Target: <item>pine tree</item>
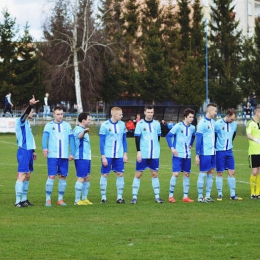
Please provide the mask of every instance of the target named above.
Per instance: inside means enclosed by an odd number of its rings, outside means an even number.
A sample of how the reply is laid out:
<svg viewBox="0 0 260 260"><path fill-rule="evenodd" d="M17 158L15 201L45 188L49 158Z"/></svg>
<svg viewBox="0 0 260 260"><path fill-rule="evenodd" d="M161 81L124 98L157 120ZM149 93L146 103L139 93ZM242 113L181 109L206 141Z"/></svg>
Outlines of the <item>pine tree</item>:
<svg viewBox="0 0 260 260"><path fill-rule="evenodd" d="M239 22L235 20L234 6L231 7L232 0L214 0L215 5L211 7L210 37L209 38L210 45L209 52L209 92L211 100L217 103L220 109L226 109L230 107L236 108L242 101L242 96L237 84L238 70L241 59L241 31L238 31L238 26Z"/></svg>
<svg viewBox="0 0 260 260"><path fill-rule="evenodd" d="M258 16L255 21L255 32L254 41L255 45L254 52L254 58L252 74L252 80L254 83L254 91L250 92L252 93L255 92L258 96L260 93L260 72L259 74L260 68L260 19Z"/></svg>
<svg viewBox="0 0 260 260"><path fill-rule="evenodd" d="M178 0L178 5L179 9L178 14L178 20L180 27L180 44L179 49L182 53L182 58L184 62L191 51L192 46L191 43L191 32L190 19L190 15L191 11L188 5L189 1L187 0Z"/></svg>
<svg viewBox="0 0 260 260"><path fill-rule="evenodd" d="M19 30L15 28L16 23L16 19L11 18L7 8L4 8L2 12L4 19L3 23L0 23L0 55L1 59L0 64L0 94L3 98L8 91L13 92L14 88L14 72L12 62L17 56L16 50L17 48L17 41L15 38ZM17 98L13 95L13 101Z"/></svg>
<svg viewBox="0 0 260 260"><path fill-rule="evenodd" d="M37 98L44 97L44 87L41 81L41 77L40 76L42 73L41 69L39 65L38 51L34 43L33 44L33 39L29 32L29 27L27 23L24 29L24 34L18 43L17 54L17 58L13 61L12 65L14 69L15 78L14 85L15 85L14 94L16 98L16 104L20 105L28 103L28 99L33 95Z"/></svg>
<svg viewBox="0 0 260 260"><path fill-rule="evenodd" d="M160 101L168 100L171 96L171 92L173 73L171 69L167 60L165 61L163 45L164 47L162 26L163 20L163 10L159 6L159 0L145 0L145 6L142 10L142 35L140 38L140 45L143 49L144 65L140 75L139 83L141 99L147 102Z"/></svg>

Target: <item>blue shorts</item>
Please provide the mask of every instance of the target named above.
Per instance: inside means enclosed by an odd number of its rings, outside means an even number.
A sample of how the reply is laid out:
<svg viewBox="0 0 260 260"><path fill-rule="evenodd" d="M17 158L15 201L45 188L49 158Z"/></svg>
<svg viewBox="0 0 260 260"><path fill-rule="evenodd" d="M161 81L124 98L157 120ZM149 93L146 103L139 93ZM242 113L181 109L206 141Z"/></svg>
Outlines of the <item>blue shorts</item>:
<svg viewBox="0 0 260 260"><path fill-rule="evenodd" d="M47 162L48 166L48 176L52 176L54 175L61 174L63 176L67 176L68 174L68 159L62 158L48 158Z"/></svg>
<svg viewBox="0 0 260 260"><path fill-rule="evenodd" d="M182 158L174 156L172 158L172 172L183 172L190 173L191 165L191 158Z"/></svg>
<svg viewBox="0 0 260 260"><path fill-rule="evenodd" d="M81 159L78 159L74 160L74 161L76 169L76 176L79 178L85 178L90 174L91 166L91 160Z"/></svg>
<svg viewBox="0 0 260 260"><path fill-rule="evenodd" d="M233 170L235 169L235 165L233 153L231 149L230 150L224 151L217 151L216 154L216 168L217 172L224 172L226 170Z"/></svg>
<svg viewBox="0 0 260 260"><path fill-rule="evenodd" d="M101 170L101 174L109 174L111 170L115 172L123 173L124 171L124 165L123 158L106 158L108 163L109 164L105 167L102 163Z"/></svg>
<svg viewBox="0 0 260 260"><path fill-rule="evenodd" d="M33 150L27 150L19 147L17 151L18 170L18 172L22 173L26 173L33 172L33 166L34 162L33 157Z"/></svg>
<svg viewBox="0 0 260 260"><path fill-rule="evenodd" d="M145 170L147 168L148 168L154 171L158 172L159 166L159 159L157 158L155 159L141 159L143 160L139 163L140 162L136 161L136 171L141 172Z"/></svg>
<svg viewBox="0 0 260 260"><path fill-rule="evenodd" d="M199 164L200 169L200 172L207 172L211 170L211 169L215 169L216 165L216 155L201 155L199 156L200 160L200 166Z"/></svg>

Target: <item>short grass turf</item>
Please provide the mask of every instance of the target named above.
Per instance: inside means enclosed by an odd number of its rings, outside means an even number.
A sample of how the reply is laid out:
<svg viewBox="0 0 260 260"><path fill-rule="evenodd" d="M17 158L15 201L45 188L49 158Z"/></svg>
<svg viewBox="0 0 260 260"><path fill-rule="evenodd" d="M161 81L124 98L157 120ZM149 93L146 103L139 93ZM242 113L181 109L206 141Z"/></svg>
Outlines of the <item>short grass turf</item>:
<svg viewBox="0 0 260 260"><path fill-rule="evenodd" d="M68 206L64 207L56 206L58 181L56 179L52 199L53 207L45 208L45 184L47 177L46 161L43 157L41 151L41 136L42 128L35 131L38 158L35 162L35 170L31 177L28 198L36 206L27 208L14 208L15 196L14 188L17 172L16 152L17 148L14 134L0 134L0 141L0 259L88 259L92 260L129 259L218 259L259 259L259 232L260 200L250 200L250 189L249 185L250 171L248 164L247 154L248 142L241 129L234 142L234 152L236 164L237 194L242 197L244 201L230 201L227 183L227 173L224 174L224 198L222 202L208 203L198 203L196 186L198 170L194 163L194 148L193 150L190 197L196 201L192 203L182 203L182 176L179 177L175 191L176 204L167 203L169 183L171 176L171 154L166 142L165 138L161 138L161 152L159 176L161 187L161 196L165 204L155 204L151 181L151 177L148 170L144 172L141 182L137 205L131 205L131 187L135 169L135 160L136 152L134 138L128 138L129 160L125 167L125 184L124 197L127 203L123 205L116 204L116 181L115 174L111 173L108 180L107 197L108 201L106 205L100 204L100 191L99 187L100 169L99 139L97 133L97 129L93 128L91 134L92 158L91 184L88 199L93 202L93 206L74 206L74 186L76 181L74 163L70 163L67 189L64 198ZM216 199L217 193L214 180L212 197Z"/></svg>

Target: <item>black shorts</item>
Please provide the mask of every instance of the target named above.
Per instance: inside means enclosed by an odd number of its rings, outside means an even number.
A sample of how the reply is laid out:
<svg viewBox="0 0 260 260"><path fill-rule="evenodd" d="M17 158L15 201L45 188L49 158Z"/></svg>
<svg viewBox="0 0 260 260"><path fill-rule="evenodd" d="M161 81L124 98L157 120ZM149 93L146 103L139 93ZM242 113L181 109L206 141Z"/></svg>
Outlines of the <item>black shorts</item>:
<svg viewBox="0 0 260 260"><path fill-rule="evenodd" d="M260 167L260 154L258 155L249 155L248 159L249 161L249 168L256 168Z"/></svg>

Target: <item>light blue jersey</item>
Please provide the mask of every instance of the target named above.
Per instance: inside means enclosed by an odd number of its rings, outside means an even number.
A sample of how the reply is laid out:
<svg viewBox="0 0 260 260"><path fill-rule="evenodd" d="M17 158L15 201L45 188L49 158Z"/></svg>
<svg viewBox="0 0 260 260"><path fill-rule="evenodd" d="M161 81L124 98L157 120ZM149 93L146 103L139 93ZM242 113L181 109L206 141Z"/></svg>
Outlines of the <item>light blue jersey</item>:
<svg viewBox="0 0 260 260"><path fill-rule="evenodd" d="M147 159L156 159L160 157L160 146L158 138L158 136L161 136L161 129L160 124L159 122L154 120L150 121L147 121L143 119L137 123L135 131L134 136L140 136L140 149L142 156L142 158Z"/></svg>
<svg viewBox="0 0 260 260"><path fill-rule="evenodd" d="M169 148L173 147L178 152L178 156L176 157L185 158L191 158L191 149L189 148L190 144L192 146L195 136L195 126L190 124L191 125L187 126L182 122L175 124L168 134L166 138L171 138L172 140L172 146Z"/></svg>
<svg viewBox="0 0 260 260"><path fill-rule="evenodd" d="M214 155L215 153L215 122L213 119L209 119L205 117L199 121L199 122L197 126L196 139L196 154L199 155Z"/></svg>
<svg viewBox="0 0 260 260"><path fill-rule="evenodd" d="M91 147L90 143L89 134L87 133L85 133L83 138L80 139L78 136L85 130L85 128L81 126L76 126L73 131L75 140L75 147L76 145L74 160L81 159L91 160Z"/></svg>
<svg viewBox="0 0 260 260"><path fill-rule="evenodd" d="M229 150L233 148L233 138L234 134L237 130L237 123L234 121L230 123L224 121L224 119L219 119L215 124L216 142L216 151L224 151Z"/></svg>
<svg viewBox="0 0 260 260"><path fill-rule="evenodd" d="M22 118L17 118L15 124L15 128L16 136L18 147L20 147L27 150L35 150L36 148L35 142L30 125L30 123L27 119L23 122L22 123Z"/></svg>
<svg viewBox="0 0 260 260"><path fill-rule="evenodd" d="M110 119L104 122L103 122L100 129L99 134L101 138L103 137L105 138L104 142L104 146L103 148L105 157L110 158L123 158L124 152L124 144L125 140L124 135L126 135L126 130L125 123L122 121L118 121L114 124Z"/></svg>
<svg viewBox="0 0 260 260"><path fill-rule="evenodd" d="M44 135L47 134L47 149L49 150L48 157L49 158L65 158L67 159L69 155L69 149L70 137L74 138L71 126L69 123L63 121L60 123L55 123L54 121L50 121L52 122L47 123L44 128ZM45 147L45 138L43 141L43 150ZM75 151L74 147L71 147L71 150Z"/></svg>

